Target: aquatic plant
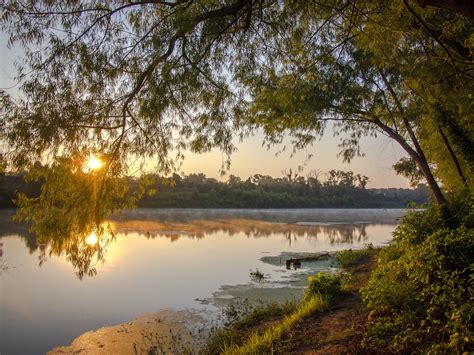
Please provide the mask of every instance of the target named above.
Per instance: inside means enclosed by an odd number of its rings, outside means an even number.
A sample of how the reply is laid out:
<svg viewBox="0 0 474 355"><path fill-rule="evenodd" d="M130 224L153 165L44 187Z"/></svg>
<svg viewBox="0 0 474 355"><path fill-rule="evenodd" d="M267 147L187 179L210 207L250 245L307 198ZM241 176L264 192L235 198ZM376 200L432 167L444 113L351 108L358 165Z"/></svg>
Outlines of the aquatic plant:
<svg viewBox="0 0 474 355"><path fill-rule="evenodd" d="M256 281L258 282L262 282L265 278L265 276L258 268L254 271L250 270L250 275L251 279Z"/></svg>

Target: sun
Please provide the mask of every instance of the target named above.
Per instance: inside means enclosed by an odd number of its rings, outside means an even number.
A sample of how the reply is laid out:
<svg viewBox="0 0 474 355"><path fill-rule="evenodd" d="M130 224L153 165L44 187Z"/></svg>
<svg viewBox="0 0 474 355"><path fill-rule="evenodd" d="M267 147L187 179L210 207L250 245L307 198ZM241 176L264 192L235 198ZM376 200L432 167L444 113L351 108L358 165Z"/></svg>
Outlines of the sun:
<svg viewBox="0 0 474 355"><path fill-rule="evenodd" d="M85 240L86 244L93 246L97 244L98 240L98 238L95 232L92 232Z"/></svg>
<svg viewBox="0 0 474 355"><path fill-rule="evenodd" d="M103 164L102 161L95 156L94 155L90 155L86 165L89 171L92 171L97 170L101 168Z"/></svg>

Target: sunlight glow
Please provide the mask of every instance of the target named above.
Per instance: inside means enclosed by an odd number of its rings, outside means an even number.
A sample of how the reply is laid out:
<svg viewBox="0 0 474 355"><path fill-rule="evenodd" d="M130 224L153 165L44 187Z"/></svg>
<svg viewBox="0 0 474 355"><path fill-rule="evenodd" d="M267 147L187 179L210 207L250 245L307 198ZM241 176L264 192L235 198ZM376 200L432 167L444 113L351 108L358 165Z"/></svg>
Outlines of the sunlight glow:
<svg viewBox="0 0 474 355"><path fill-rule="evenodd" d="M93 171L98 169L102 167L102 161L95 156L91 154L87 162L87 169L88 167L89 171Z"/></svg>
<svg viewBox="0 0 474 355"><path fill-rule="evenodd" d="M97 244L98 240L98 238L95 232L92 232L85 240L86 244L93 246Z"/></svg>

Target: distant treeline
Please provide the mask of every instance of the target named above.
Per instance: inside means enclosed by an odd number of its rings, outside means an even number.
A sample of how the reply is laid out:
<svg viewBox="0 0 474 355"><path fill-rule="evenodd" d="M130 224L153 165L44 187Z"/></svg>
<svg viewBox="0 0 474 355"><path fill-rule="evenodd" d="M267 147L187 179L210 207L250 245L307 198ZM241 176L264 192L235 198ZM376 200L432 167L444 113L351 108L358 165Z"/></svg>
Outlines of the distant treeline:
<svg viewBox="0 0 474 355"><path fill-rule="evenodd" d="M225 183L208 177L201 173L184 176L173 175L173 188L158 178L155 187L157 193L151 196L145 196L139 203L139 207L196 208L310 208L341 207L374 208L405 207L411 203L422 204L429 200L429 193L425 185L420 185L415 189L400 189L396 188L378 189L366 189L368 177L349 171L330 170L324 180L316 176L305 177L290 173L283 177L276 178L266 175L255 174L244 180L231 174Z"/></svg>
<svg viewBox="0 0 474 355"><path fill-rule="evenodd" d="M266 175L255 174L244 180L231 174L225 182L208 177L204 174L200 173L183 176L174 174L171 180L157 176L148 176L155 181L150 189L156 193L148 194L139 201L138 207L165 208L335 208L341 207L370 208L378 208L405 207L411 203L422 204L429 200L429 193L425 185L420 184L416 189L388 188L371 189L366 187L368 177L348 171L332 170L327 173L324 179L314 176L305 177L294 174L290 171L286 176L276 178ZM22 175L5 174L0 176L0 207L14 207L13 200L17 192L23 192L31 196L39 196L41 182L25 182ZM139 184L138 180L130 178L130 191L137 190Z"/></svg>

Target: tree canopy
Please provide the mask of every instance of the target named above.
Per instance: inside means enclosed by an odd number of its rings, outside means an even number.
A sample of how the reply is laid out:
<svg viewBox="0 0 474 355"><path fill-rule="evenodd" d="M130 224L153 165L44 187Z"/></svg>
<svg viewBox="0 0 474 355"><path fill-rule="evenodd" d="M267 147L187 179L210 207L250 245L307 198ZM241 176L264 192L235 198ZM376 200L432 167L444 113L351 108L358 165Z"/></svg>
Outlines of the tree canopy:
<svg viewBox="0 0 474 355"><path fill-rule="evenodd" d="M334 122L335 133L341 135L340 154L347 161L360 154L359 140L366 135L387 135L401 145L410 158L396 165L396 170L417 181L421 175L426 180L438 204L445 205L445 193L472 185L474 162L472 113L474 68L472 58L474 43L472 7L461 1L349 1L327 0L315 2L249 0L163 1L35 1L1 0L0 26L9 36L10 45L21 45L26 55L17 65L21 94L18 98L1 91L2 140L7 143L2 156L11 169L34 169L36 160L49 168L35 171L33 178L42 177L55 183L46 183L39 198L19 198L20 206L37 221L44 220L52 207L62 210L83 190L100 201L113 201L124 195L122 179L146 161L154 161L157 172L166 173L173 171L174 157L180 159L186 149L201 153L217 146L228 156L234 151L233 137L242 137L262 127L269 145L279 142L289 134L296 149L305 147L325 132L328 122ZM93 176L101 180L98 186L83 172L80 161L89 154L98 154L105 163L103 169ZM87 219L110 212L115 207L105 202L105 212L91 214ZM58 184L69 184L62 194L51 194Z"/></svg>

